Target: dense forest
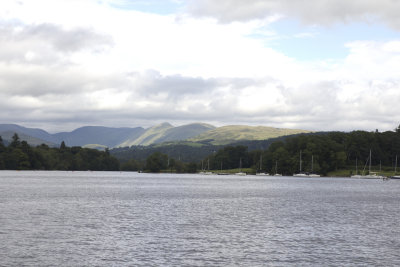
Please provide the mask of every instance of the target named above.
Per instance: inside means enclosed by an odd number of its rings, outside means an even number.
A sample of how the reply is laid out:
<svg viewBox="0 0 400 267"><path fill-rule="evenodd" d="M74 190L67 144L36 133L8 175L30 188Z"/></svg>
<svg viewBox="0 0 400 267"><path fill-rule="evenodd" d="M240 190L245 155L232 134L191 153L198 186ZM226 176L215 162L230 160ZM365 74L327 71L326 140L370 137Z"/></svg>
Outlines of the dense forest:
<svg viewBox="0 0 400 267"><path fill-rule="evenodd" d="M205 144L191 145L176 144L160 146L122 148L113 150L113 155L108 150L102 151L78 147L67 147L63 142L59 148L52 148L43 144L34 148L25 141L21 141L16 133L7 147L0 138L0 169L29 170L112 170L161 172L159 171L184 172L195 172L199 170L222 170L242 168L252 168L254 172L259 170L286 175L291 175L300 171L300 151L302 156L302 172L311 172L311 165L315 173L326 175L330 172L340 170L355 170L356 161L360 170L366 167L371 150L373 170L385 169L393 171L397 155L400 157L400 125L395 131L379 132L354 131L349 133L335 132L304 134L256 143L252 142L251 149L244 143L226 146L213 146ZM254 149L258 147L262 149ZM114 155L118 155L118 159Z"/></svg>
<svg viewBox="0 0 400 267"><path fill-rule="evenodd" d="M273 173L280 173L290 175L300 171L300 150L302 154L302 171L307 172L311 172L311 161L313 157L313 171L320 174L325 175L329 172L344 169L355 169L356 160L360 169L364 168L371 151L372 155L372 160L371 162L375 169L384 168L389 169L393 169L395 163L396 155L400 155L400 128L397 128L395 132L389 131L381 133L377 131L375 132L356 131L348 133L340 132L336 132L322 133L310 135L300 135L272 143L267 150L256 150L248 152L246 147L242 146L230 147L226 147L204 159L208 163L209 161L211 169L221 169L238 168L240 160L243 168L261 169Z"/></svg>
<svg viewBox="0 0 400 267"><path fill-rule="evenodd" d="M14 134L11 142L6 146L4 145L1 136L0 139L0 169L15 170L93 170L106 171L119 170L119 161L115 158L107 151L100 151L92 149L88 149L79 147L67 147L64 142L62 142L60 148L51 148L45 144L35 147L30 146L26 141L21 141L18 135Z"/></svg>
<svg viewBox="0 0 400 267"><path fill-rule="evenodd" d="M170 169L179 172L192 172L194 168L193 164L187 167L190 163L181 161L178 155L183 155L183 161L190 159L197 163L197 170L222 170L242 168L252 168L254 173L258 170L266 171L270 173L278 173L291 175L300 171L300 150L302 155L302 172L311 172L311 166L313 165L313 171L322 175L326 175L330 172L340 170L350 170L348 175L355 170L356 160L360 171L365 167L371 150L373 168L378 171L380 168L393 170L395 162L396 155L400 155L400 127L396 131L378 132L353 131L349 133L339 132L330 132L298 135L279 139L267 144L261 142L257 145L267 145L268 149L253 149L258 146L254 144L251 151L247 145L232 145L221 147L210 146L200 147L176 146L165 146L159 151L156 146L151 148L119 149L119 157L125 153L123 158L136 152L137 159L123 160L121 166L122 170L141 170L157 171ZM199 160L198 157L207 153L209 154ZM313 164L311 162L313 157Z"/></svg>
<svg viewBox="0 0 400 267"><path fill-rule="evenodd" d="M204 140L200 142L175 142L144 146L135 146L115 148L111 149L109 152L123 163L133 159L139 162L145 162L148 157L154 153L157 152L164 154L171 158L187 163L194 162L199 162L210 155L226 147L225 145L213 145L211 144L213 140ZM259 150L265 150L273 143L277 141L282 141L289 136L281 136L283 137L273 138L266 140L251 140L234 142L228 146L243 146L247 147L248 151ZM290 135L294 137L298 135Z"/></svg>

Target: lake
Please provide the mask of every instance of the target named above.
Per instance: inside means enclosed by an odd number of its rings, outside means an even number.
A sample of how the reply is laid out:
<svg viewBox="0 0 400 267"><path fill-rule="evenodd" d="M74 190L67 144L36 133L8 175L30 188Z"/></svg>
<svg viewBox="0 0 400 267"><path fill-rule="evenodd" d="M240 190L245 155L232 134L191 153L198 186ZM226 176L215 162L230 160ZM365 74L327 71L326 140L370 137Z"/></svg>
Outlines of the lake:
<svg viewBox="0 0 400 267"><path fill-rule="evenodd" d="M0 266L7 266L400 266L400 180L383 181L342 178L311 178L239 176L222 176L191 174L149 174L110 172L84 172L0 171Z"/></svg>

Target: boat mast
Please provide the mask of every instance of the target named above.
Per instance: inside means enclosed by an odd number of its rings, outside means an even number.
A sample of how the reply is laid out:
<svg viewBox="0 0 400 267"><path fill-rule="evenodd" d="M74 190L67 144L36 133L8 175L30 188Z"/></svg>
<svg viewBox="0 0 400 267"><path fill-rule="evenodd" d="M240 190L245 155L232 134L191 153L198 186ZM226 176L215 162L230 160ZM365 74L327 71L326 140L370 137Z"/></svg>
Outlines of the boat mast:
<svg viewBox="0 0 400 267"><path fill-rule="evenodd" d="M358 170L357 157L356 160L356 176L358 174Z"/></svg>
<svg viewBox="0 0 400 267"><path fill-rule="evenodd" d="M395 167L395 176L397 172L397 156L396 154Z"/></svg>
<svg viewBox="0 0 400 267"><path fill-rule="evenodd" d="M300 149L300 174L302 170L302 152Z"/></svg>
<svg viewBox="0 0 400 267"><path fill-rule="evenodd" d="M371 148L370 150L370 155L369 159L370 157L369 164L369 176L371 173L371 165L372 157Z"/></svg>
<svg viewBox="0 0 400 267"><path fill-rule="evenodd" d="M311 173L313 173L313 154L312 156L312 160L311 169Z"/></svg>

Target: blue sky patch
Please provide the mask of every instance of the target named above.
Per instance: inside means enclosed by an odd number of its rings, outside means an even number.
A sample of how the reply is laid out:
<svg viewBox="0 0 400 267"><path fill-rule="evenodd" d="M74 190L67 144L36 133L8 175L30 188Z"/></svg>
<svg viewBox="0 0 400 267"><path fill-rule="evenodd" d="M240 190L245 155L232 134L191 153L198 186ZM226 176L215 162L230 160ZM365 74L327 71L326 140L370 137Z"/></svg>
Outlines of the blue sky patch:
<svg viewBox="0 0 400 267"><path fill-rule="evenodd" d="M111 4L112 7L122 9L131 10L135 10L148 13L153 13L162 15L166 15L174 13L184 5L181 2L172 0L162 0L164 1L156 0L121 0L115 2Z"/></svg>
<svg viewBox="0 0 400 267"><path fill-rule="evenodd" d="M338 59L346 57L349 49L345 47L345 44L350 42L371 40L376 41L388 41L400 38L399 33L382 24L356 23L337 24L329 26L309 26L302 24L295 20L287 19L283 19L270 25L269 30L274 31L277 35L268 38L266 45L274 49L298 60L303 60Z"/></svg>

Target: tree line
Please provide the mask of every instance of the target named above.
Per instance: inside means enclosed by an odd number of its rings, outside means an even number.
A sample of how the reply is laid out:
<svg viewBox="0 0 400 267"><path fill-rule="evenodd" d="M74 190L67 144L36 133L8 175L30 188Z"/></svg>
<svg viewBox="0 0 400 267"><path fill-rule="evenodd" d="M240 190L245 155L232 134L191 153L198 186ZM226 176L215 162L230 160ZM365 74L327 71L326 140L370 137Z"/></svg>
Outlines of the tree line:
<svg viewBox="0 0 400 267"><path fill-rule="evenodd" d="M393 169L395 162L396 156L400 156L400 125L395 131L379 132L354 131L349 133L339 132L331 132L312 134L302 134L278 140L269 144L268 148L249 151L249 147L245 145L233 145L220 147L217 151L216 147L207 147L200 154L208 150L208 155L200 159L192 158L189 162L186 157L177 155L185 155L184 150L181 146L171 146L166 154L154 147L146 151L146 158L141 157L141 160L127 157L131 150L120 161L107 150L103 151L78 147L67 147L63 141L59 148L52 148L43 144L33 148L25 141L21 141L16 133L7 147L0 136L0 169L25 170L82 170L139 171L158 172L163 171L192 173L198 170L222 170L242 168L252 168L254 172L258 170L289 175L299 172L300 150L302 157L302 172L311 172L312 166L314 172L325 175L333 171L345 169L354 170L357 161L360 170L366 165L371 150L372 158L371 164L377 169L379 165L384 169ZM196 147L190 146L189 151L195 151ZM121 150L118 152L127 152L127 150ZM176 155L175 157L168 154Z"/></svg>
<svg viewBox="0 0 400 267"><path fill-rule="evenodd" d="M30 146L26 141L21 141L17 133L12 136L12 140L6 147L0 135L0 170L78 170L109 171L115 171L119 170L119 161L114 157L107 151L101 151L79 147L67 147L63 141L59 148L53 148L44 144L34 147Z"/></svg>
<svg viewBox="0 0 400 267"><path fill-rule="evenodd" d="M94 149L84 148L77 146L67 147L63 141L58 149L44 144L37 146L31 146L25 141L21 141L17 133L12 136L12 141L5 145L0 135L0 170L53 170L84 171L88 170L97 171L144 171L153 172L168 171L182 173L193 173L197 171L197 167L196 163L188 163L169 157L165 154L158 152L154 152L147 157L144 161L139 161L134 159L126 160L121 163L118 159L111 155L108 149L101 151Z"/></svg>
<svg viewBox="0 0 400 267"><path fill-rule="evenodd" d="M371 164L375 166L375 170L379 167L393 169L397 154L400 158L400 127L394 131L380 132L353 131L349 133L339 132L333 132L314 134L305 134L287 138L281 141L277 141L271 144L267 150L260 150L248 151L246 146L229 146L219 150L205 158L203 162L208 161L211 169L223 169L238 168L240 161L243 168L253 168L255 172L258 169L272 173L278 173L291 175L300 171L300 150L302 155L302 172L311 172L312 166L314 172L325 175L329 172L344 169L354 169L357 161L359 168L363 168L369 158L370 150L372 153L372 159Z"/></svg>

